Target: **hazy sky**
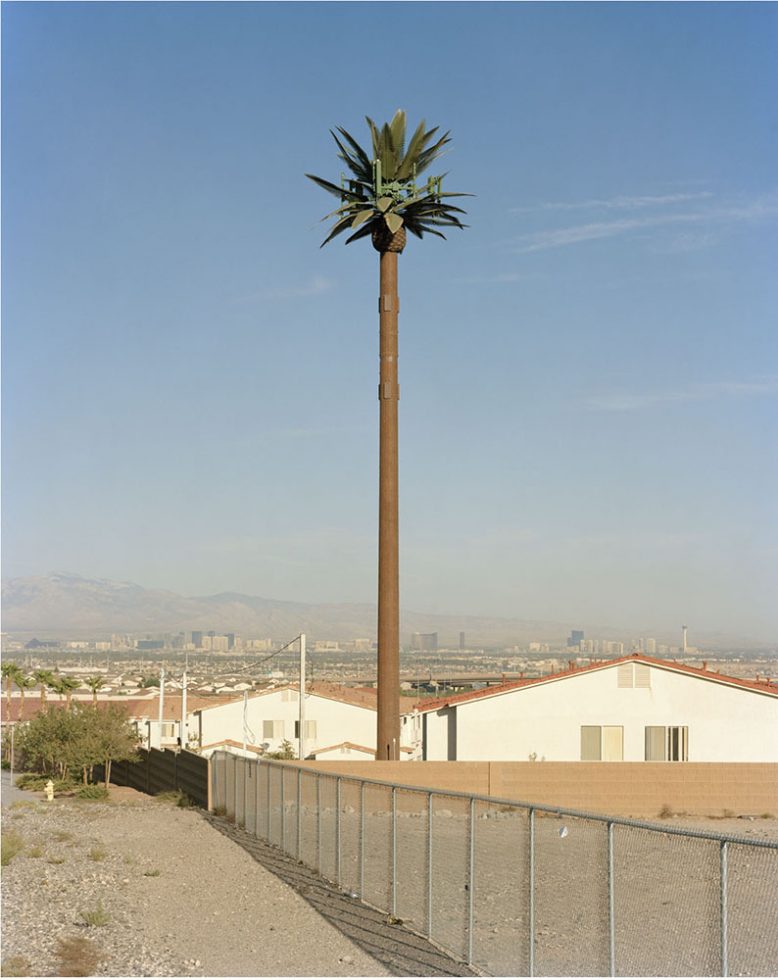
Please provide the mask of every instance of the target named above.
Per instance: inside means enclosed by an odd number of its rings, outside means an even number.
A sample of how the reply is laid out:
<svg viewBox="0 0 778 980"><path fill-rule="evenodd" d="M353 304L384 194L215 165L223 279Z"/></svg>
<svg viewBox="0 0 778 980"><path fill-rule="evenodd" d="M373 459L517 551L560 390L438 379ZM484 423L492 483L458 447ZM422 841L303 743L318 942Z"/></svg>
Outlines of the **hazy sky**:
<svg viewBox="0 0 778 980"><path fill-rule="evenodd" d="M778 637L776 495L778 140L778 8L773 4L420 4L3 3L4 577L65 570L199 595L225 590L307 601L376 600L378 257L367 241L318 249L333 200L302 176L307 171L337 179L341 169L328 128L339 124L364 139L364 114L383 121L398 107L452 131L447 189L470 191L468 231L410 243L400 261L401 580L403 604L412 609L569 620L675 630L679 624Z"/></svg>

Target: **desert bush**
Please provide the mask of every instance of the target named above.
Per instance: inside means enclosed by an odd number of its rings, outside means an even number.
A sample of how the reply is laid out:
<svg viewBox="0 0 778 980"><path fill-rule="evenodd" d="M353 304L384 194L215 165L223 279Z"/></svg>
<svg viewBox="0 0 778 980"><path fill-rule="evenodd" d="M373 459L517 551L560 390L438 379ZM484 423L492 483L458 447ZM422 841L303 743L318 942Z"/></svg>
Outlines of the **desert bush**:
<svg viewBox="0 0 778 980"><path fill-rule="evenodd" d="M100 959L100 952L91 941L83 937L69 937L59 941L57 953L58 965L57 976L68 977L87 977L96 975Z"/></svg>
<svg viewBox="0 0 778 980"><path fill-rule="evenodd" d="M102 861L107 857L108 853L106 849L99 846L93 846L88 853L89 859L96 862Z"/></svg>
<svg viewBox="0 0 778 980"><path fill-rule="evenodd" d="M101 927L107 925L110 921L110 915L104 909L100 900L94 910L80 911L80 923L89 927Z"/></svg>
<svg viewBox="0 0 778 980"><path fill-rule="evenodd" d="M25 846L24 841L20 834L13 830L9 830L0 836L0 865L4 867L8 865L12 859L22 852Z"/></svg>
<svg viewBox="0 0 778 980"><path fill-rule="evenodd" d="M98 801L105 801L109 799L109 792L103 784L88 784L80 787L76 793L76 797L81 800Z"/></svg>
<svg viewBox="0 0 778 980"><path fill-rule="evenodd" d="M166 791L156 794L154 798L158 801L165 803L169 803L184 808L188 808L195 805L188 795L179 790Z"/></svg>
<svg viewBox="0 0 778 980"><path fill-rule="evenodd" d="M18 777L16 784L18 788L33 791L44 791L47 783L52 777L48 775L43 775L35 773L25 773ZM68 778L64 779L60 778L52 779L55 795L71 791L78 784Z"/></svg>

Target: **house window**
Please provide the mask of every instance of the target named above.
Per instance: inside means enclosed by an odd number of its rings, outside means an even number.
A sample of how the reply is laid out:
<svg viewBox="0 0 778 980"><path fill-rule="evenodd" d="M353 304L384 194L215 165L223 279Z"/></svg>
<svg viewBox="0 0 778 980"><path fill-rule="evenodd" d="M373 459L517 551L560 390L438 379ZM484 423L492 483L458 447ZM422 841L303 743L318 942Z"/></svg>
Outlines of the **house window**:
<svg viewBox="0 0 778 980"><path fill-rule="evenodd" d="M645 761L688 761L688 726L645 726Z"/></svg>
<svg viewBox="0 0 778 980"><path fill-rule="evenodd" d="M160 727L160 731L161 737L172 738L175 734L176 725L173 723L163 722Z"/></svg>
<svg viewBox="0 0 778 980"><path fill-rule="evenodd" d="M263 720L263 739L283 739L284 735L284 720Z"/></svg>
<svg viewBox="0 0 778 980"><path fill-rule="evenodd" d="M581 761L623 761L623 726L581 726Z"/></svg>
<svg viewBox="0 0 778 980"><path fill-rule="evenodd" d="M312 739L316 739L317 735L317 723L315 720L311 721L306 720L304 724L305 738L307 740ZM294 724L295 726L294 737L299 740L299 720L296 720Z"/></svg>

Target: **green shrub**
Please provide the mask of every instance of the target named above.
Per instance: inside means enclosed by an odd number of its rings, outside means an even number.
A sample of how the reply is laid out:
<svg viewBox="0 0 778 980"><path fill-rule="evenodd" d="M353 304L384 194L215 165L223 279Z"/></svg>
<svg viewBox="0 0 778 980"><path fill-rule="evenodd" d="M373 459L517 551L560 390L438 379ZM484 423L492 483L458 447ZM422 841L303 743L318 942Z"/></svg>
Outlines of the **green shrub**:
<svg viewBox="0 0 778 980"><path fill-rule="evenodd" d="M95 910L81 911L80 916L80 923L89 927L101 927L107 925L110 921L110 915L104 909L100 900Z"/></svg>
<svg viewBox="0 0 778 980"><path fill-rule="evenodd" d="M93 861L98 862L104 860L108 853L104 848L97 846L93 846L88 853L88 857Z"/></svg>
<svg viewBox="0 0 778 980"><path fill-rule="evenodd" d="M103 785L93 784L88 784L80 787L76 793L77 798L82 800L99 801L106 801L109 797L109 792Z"/></svg>
<svg viewBox="0 0 778 980"><path fill-rule="evenodd" d="M23 838L15 831L11 830L2 834L0 838L0 865L4 867L8 865L13 858L23 851L25 844Z"/></svg>
<svg viewBox="0 0 778 980"><path fill-rule="evenodd" d="M17 788L33 791L45 791L46 785L51 777L34 773L24 773L17 778L16 782ZM69 779L52 779L55 795L70 791L75 787L76 783Z"/></svg>
<svg viewBox="0 0 778 980"><path fill-rule="evenodd" d="M155 799L161 802L170 803L182 808L188 808L195 805L188 795L179 790L173 790L156 794Z"/></svg>

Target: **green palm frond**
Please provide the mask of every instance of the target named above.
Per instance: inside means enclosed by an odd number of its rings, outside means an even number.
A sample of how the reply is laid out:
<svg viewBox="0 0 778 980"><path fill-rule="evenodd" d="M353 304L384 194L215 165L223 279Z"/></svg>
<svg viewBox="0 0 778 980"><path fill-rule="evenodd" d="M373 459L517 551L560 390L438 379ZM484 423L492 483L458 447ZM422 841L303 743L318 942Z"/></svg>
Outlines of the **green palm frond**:
<svg viewBox="0 0 778 980"><path fill-rule="evenodd" d="M338 156L351 174L343 178L344 187L310 174L305 175L324 190L340 198L341 206L326 216L323 221L335 219L324 244L348 230L352 232L346 239L346 244L369 235L375 230L387 228L393 233L404 225L416 238L428 234L445 237L436 229L441 226L465 228L458 216L467 213L447 199L472 195L441 191L440 183L444 176L430 178L417 188L416 178L441 156L451 139L448 131L438 137L439 127L427 128L423 119L406 143L407 121L404 110L398 110L390 121L379 127L370 117L366 117L372 154L362 147L341 125L330 131L338 149Z"/></svg>

